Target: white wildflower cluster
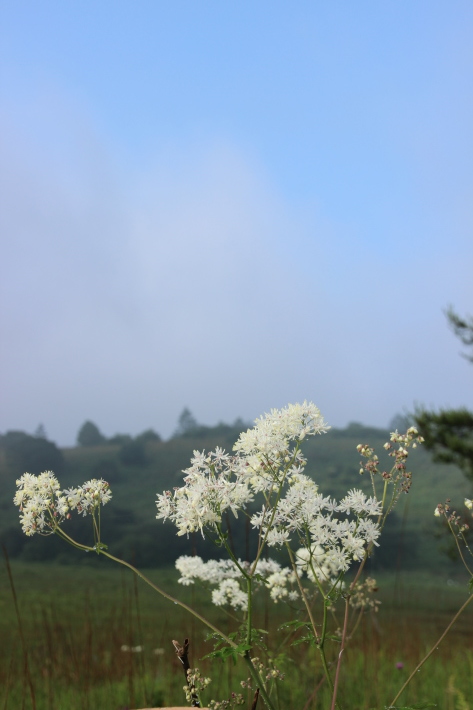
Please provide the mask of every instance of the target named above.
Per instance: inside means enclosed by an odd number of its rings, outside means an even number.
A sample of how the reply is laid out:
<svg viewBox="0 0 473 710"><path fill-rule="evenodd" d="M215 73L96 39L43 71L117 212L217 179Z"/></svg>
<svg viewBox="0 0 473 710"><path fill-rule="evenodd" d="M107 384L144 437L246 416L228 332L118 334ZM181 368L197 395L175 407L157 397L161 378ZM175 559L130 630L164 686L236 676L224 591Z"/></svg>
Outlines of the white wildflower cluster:
<svg viewBox="0 0 473 710"><path fill-rule="evenodd" d="M102 479L91 479L78 488L67 489L64 492L71 510L77 509L78 512L83 514L84 516L93 512L100 504L104 505L111 500L112 495L110 489L109 484Z"/></svg>
<svg viewBox="0 0 473 710"><path fill-rule="evenodd" d="M84 515L91 513L101 504L105 505L111 498L111 492L107 483L101 479L93 479L87 482L82 486L61 491L59 483L53 472L47 471L37 475L26 473L17 480L17 491L14 497L14 504L20 508L20 521L24 533L29 536L37 533L45 535L54 533L58 527L65 519L70 517L70 512L76 509Z"/></svg>
<svg viewBox="0 0 473 710"><path fill-rule="evenodd" d="M212 602L217 606L228 606L236 610L246 611L248 602L245 586L245 579L241 569L248 573L254 568L254 564L238 560L238 566L229 560L211 560L204 562L199 556L180 556L176 562L176 567L180 574L179 583L186 585L202 582L211 587L216 587L212 591ZM297 599L298 594L295 590L296 580L295 574L288 568L284 568L276 561L269 559L259 559L254 571L255 575L256 586L264 585L269 591L273 601Z"/></svg>
<svg viewBox="0 0 473 710"><path fill-rule="evenodd" d="M240 476L241 460L224 453L222 449L217 448L215 452L208 453L195 451L190 467L185 470L185 486L158 495L157 503L158 513L156 517L163 520L169 518L178 527L178 535L183 535L198 530L203 531L204 527L212 527L221 522L223 513L229 509L237 516L239 510L252 500L253 496L248 486Z"/></svg>
<svg viewBox="0 0 473 710"><path fill-rule="evenodd" d="M275 409L256 420L253 428L241 434L234 448L238 452L248 455L253 455L270 458L288 450L291 441L300 441L307 436L325 432L330 428L324 421L319 409L312 403L304 402L305 403L291 405L279 410Z"/></svg>
<svg viewBox="0 0 473 710"><path fill-rule="evenodd" d="M338 560L324 549L321 545L314 544L309 548L300 548L295 554L296 564L300 577L304 572L313 583L317 581L321 584L326 584L332 586L336 583L339 573L342 568Z"/></svg>
<svg viewBox="0 0 473 710"><path fill-rule="evenodd" d="M158 495L158 518L168 518L176 524L180 535L197 530L211 529L221 538L222 514L230 509L236 517L259 492L264 492L264 506L251 516L251 524L258 530L261 545L279 546L292 542L306 549L306 558L299 556L299 569L306 571L309 577L322 581L334 580L355 561L360 561L370 546L376 545L380 532L378 522L373 520L381 515L381 504L374 498L368 497L360 490L353 489L339 502L321 495L316 484L303 473L306 461L299 450L299 444L306 436L324 432L328 429L317 407L311 403L304 402L271 412L257 420L254 427L241 435L234 447L236 454L232 456L219 449L211 453L195 452L190 467L185 472L184 486ZM195 578L218 587L213 592L214 603L244 609L245 605L240 588L242 577L238 565L213 561L205 564L198 558L180 558L181 584L191 584ZM289 588L293 580L279 568L264 577L273 599L295 598L296 592ZM364 446L363 455L373 457L374 451ZM256 574L262 574L259 565Z"/></svg>
<svg viewBox="0 0 473 710"><path fill-rule="evenodd" d="M290 405L280 410L273 410L256 421L255 427L241 434L234 447L237 455L231 456L218 447L215 452L208 453L195 451L190 467L184 471L184 486L159 494L157 499L158 519L169 519L176 524L179 536L198 530L211 529L220 524L223 513L230 509L236 516L253 498L254 494L262 491L271 492L286 476L290 478L303 470L305 460L297 448L300 441L307 436L324 432L328 429L317 407L311 403ZM290 450L290 442L296 442L296 449Z"/></svg>
<svg viewBox="0 0 473 710"><path fill-rule="evenodd" d="M352 561L361 561L368 546L375 545L380 533L378 522L374 521L369 517L379 517L381 510L381 504L373 498L368 498L362 491L353 489L338 503L334 500L320 494L316 485L312 480L300 473L290 478L286 495L282 498L273 514L268 510L264 509L252 517L252 524L262 530L263 534L267 534L267 544L272 547L291 541L295 532L300 544L304 545L304 553L298 552L299 560L307 558L310 562L304 570L314 582L316 577L320 582L334 580L340 572L348 569ZM341 518L341 514L347 516L355 516ZM307 544L308 535L311 542Z"/></svg>

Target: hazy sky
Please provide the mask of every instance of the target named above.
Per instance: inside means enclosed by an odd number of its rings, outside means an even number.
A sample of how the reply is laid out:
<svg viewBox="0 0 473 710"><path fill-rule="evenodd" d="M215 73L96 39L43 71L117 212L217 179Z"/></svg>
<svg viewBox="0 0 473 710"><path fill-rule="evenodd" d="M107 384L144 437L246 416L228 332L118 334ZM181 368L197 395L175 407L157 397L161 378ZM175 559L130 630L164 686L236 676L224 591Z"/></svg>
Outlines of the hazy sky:
<svg viewBox="0 0 473 710"><path fill-rule="evenodd" d="M443 310L451 303L462 316L473 311L473 2L406 0L311 2L172 0L0 0L0 97L1 363L0 428L33 432L42 421L51 440L71 446L84 419L92 419L108 437L117 432L137 433L151 426L168 437L184 405L204 424L253 418L264 411L306 398L318 404L329 423L342 427L352 420L379 426L416 404L442 406L472 405L473 367L460 357L461 345L448 328Z"/></svg>

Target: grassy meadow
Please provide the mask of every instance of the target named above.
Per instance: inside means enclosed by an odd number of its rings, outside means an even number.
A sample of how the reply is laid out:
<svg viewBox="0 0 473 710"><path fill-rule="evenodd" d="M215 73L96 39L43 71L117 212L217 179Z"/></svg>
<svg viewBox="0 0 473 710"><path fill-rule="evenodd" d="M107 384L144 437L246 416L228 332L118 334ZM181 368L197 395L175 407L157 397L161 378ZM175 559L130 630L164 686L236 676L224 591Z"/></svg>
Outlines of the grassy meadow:
<svg viewBox="0 0 473 710"><path fill-rule="evenodd" d="M17 614L6 565L1 566L0 580L0 708L7 710L34 709L43 710L118 710L185 703L182 687L185 678L172 646L171 639L191 638L191 662L214 679L203 700L227 698L232 690L239 692L239 681L247 676L242 666L199 659L212 649L202 625L170 602L163 599L130 572L115 567L104 558L99 566L11 562L19 618ZM403 575L385 574L379 577L380 612L364 614L347 650L344 664L340 700L349 710L384 709L400 686L436 639L467 595L465 581L412 572ZM445 710L468 710L473 707L473 614L468 610L419 673L397 706L429 700ZM289 634L277 628L297 614L297 609L271 603L263 595L258 604L256 626L269 629L272 647L281 643L279 667L287 676L277 686L280 708L325 710L330 704L316 650L306 645L283 645ZM212 607L207 589L177 586L175 571L171 569L149 570L149 577L170 592L193 605L227 631L235 627L223 610ZM338 649L335 641L332 650L333 661Z"/></svg>

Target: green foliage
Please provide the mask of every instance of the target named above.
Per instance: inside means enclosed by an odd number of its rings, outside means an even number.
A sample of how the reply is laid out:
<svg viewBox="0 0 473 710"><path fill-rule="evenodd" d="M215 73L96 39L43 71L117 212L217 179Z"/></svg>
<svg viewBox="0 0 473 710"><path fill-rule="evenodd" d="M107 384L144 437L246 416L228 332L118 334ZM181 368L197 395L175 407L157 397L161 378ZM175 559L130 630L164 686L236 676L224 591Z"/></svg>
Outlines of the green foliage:
<svg viewBox="0 0 473 710"><path fill-rule="evenodd" d="M79 430L77 437L77 443L81 446L87 447L96 446L103 444L106 440L96 425L92 422L88 420L83 424Z"/></svg>
<svg viewBox="0 0 473 710"><path fill-rule="evenodd" d="M141 440L132 440L123 444L120 450L119 455L120 461L127 466L145 466L147 459L145 448L145 442Z"/></svg>
<svg viewBox="0 0 473 710"><path fill-rule="evenodd" d="M447 310L446 314L450 324L454 332L460 339L465 346L469 347L473 347L473 317L469 316L462 318L455 313L451 307ZM473 362L473 355L464 355L465 358L471 362Z"/></svg>
<svg viewBox="0 0 473 710"><path fill-rule="evenodd" d="M425 446L433 452L434 461L456 464L463 471L466 477L473 481L473 414L466 409L457 410L441 410L437 413L418 409L415 416L417 428L425 440Z"/></svg>
<svg viewBox="0 0 473 710"><path fill-rule="evenodd" d="M425 447L433 452L434 460L438 462L453 463L461 469L469 480L473 481L473 413L464 408L456 410L442 410L436 412L420 408L415 413L415 424L425 440ZM445 313L454 332L467 347L473 347L473 317L460 318L451 307ZM464 355L466 359L473 363L473 355Z"/></svg>
<svg viewBox="0 0 473 710"><path fill-rule="evenodd" d="M60 475L64 469L64 458L62 453L55 444L41 437L34 437L20 431L10 431L5 434L0 436L0 449L4 454L8 468L20 475L24 472L38 474L46 470L52 470L56 472Z"/></svg>
<svg viewBox="0 0 473 710"><path fill-rule="evenodd" d="M131 436L127 434L119 434L117 433L106 442L113 445L123 445L132 441L133 440Z"/></svg>
<svg viewBox="0 0 473 710"><path fill-rule="evenodd" d="M145 444L149 442L158 442L162 441L160 435L151 428L146 430L137 436L135 437L135 441L141 442Z"/></svg>

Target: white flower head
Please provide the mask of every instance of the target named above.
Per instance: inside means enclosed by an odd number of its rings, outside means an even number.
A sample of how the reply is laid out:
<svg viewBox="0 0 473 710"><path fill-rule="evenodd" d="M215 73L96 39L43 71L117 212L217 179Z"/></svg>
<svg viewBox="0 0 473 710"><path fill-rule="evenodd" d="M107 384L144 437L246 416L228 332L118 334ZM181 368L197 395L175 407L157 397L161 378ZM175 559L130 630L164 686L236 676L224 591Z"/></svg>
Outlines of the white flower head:
<svg viewBox="0 0 473 710"><path fill-rule="evenodd" d="M255 426L246 432L242 433L234 446L234 450L243 454L261 456L271 459L286 452L290 441L300 441L307 436L325 432L330 428L324 421L319 409L312 403L305 402L301 404L291 404L280 410L274 409L269 413L255 420Z"/></svg>
<svg viewBox="0 0 473 710"><path fill-rule="evenodd" d="M247 595L242 590L237 580L233 579L225 579L220 584L217 589L213 590L212 595L212 601L217 606L224 606L228 605L237 610L247 610L248 602Z"/></svg>
<svg viewBox="0 0 473 710"><path fill-rule="evenodd" d="M18 506L20 511L20 522L24 533L29 536L36 533L43 534L52 534L57 526L63 521L68 512L69 508L66 498L61 494L58 480L52 471L45 471L37 476L26 472L16 483L18 489L14 497L14 504Z"/></svg>

